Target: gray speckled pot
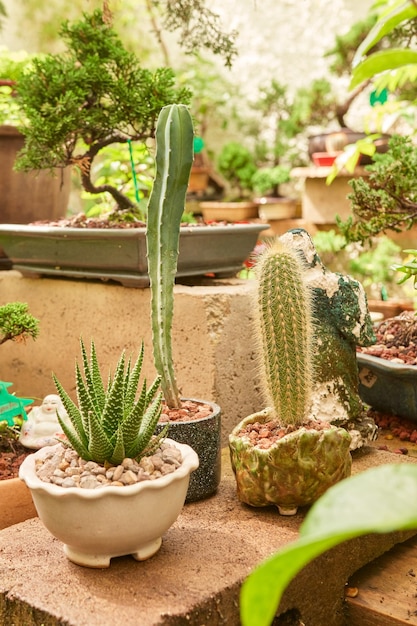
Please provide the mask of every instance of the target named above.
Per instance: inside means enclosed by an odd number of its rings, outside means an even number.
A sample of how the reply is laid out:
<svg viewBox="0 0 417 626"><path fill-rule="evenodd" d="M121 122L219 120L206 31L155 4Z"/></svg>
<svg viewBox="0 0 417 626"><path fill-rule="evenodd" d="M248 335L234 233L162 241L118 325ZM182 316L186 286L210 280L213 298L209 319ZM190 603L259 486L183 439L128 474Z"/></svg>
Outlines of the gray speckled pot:
<svg viewBox="0 0 417 626"><path fill-rule="evenodd" d="M168 436L177 442L187 444L193 448L198 455L200 464L197 470L192 472L185 502L192 502L200 500L214 494L220 482L221 472L221 409L217 404L205 400L190 398L185 398L194 402L203 403L212 407L212 414L206 418L185 422L170 422ZM156 426L158 433L166 424Z"/></svg>

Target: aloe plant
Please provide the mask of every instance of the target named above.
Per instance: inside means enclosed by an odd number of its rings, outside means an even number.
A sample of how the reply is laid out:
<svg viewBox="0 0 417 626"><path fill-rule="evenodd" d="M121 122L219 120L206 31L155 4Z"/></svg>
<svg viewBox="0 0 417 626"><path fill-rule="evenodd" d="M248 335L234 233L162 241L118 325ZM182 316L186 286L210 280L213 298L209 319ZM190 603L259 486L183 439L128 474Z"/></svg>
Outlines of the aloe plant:
<svg viewBox="0 0 417 626"><path fill-rule="evenodd" d="M157 121L156 130L156 167L155 178L148 206L147 236L147 251L151 293L151 315L153 342L153 349L155 366L161 378L161 386L166 403L170 408L179 407L181 403L173 365L171 337L174 299L173 293L179 250L179 238L181 218L184 210L188 183L193 159L193 140L194 136L192 119L187 106L174 104L162 108Z"/></svg>
<svg viewBox="0 0 417 626"><path fill-rule="evenodd" d="M157 377L150 387L143 380L138 393L144 354L143 343L138 358L133 366L123 352L117 364L114 375L109 375L106 386L102 379L94 342L91 343L90 358L84 344L81 338L82 367L76 362L76 385L78 405L74 403L55 375L52 375L57 389L68 415L69 424L58 415L58 420L70 444L83 459L101 463L108 462L114 465L120 464L125 457L138 458L152 452L165 434L164 430L155 440L151 440L161 412L162 394L157 392L161 378Z"/></svg>

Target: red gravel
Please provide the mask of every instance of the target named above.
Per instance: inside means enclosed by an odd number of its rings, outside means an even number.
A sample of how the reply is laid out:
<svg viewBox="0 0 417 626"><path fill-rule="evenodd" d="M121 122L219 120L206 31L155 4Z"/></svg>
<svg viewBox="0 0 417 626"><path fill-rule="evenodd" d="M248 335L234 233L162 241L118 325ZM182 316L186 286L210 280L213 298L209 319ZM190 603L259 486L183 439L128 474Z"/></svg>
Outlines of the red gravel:
<svg viewBox="0 0 417 626"><path fill-rule="evenodd" d="M400 363L404 363L410 365L417 365L417 318L414 312L405 311L398 316L384 320L375 326L375 332L377 339L376 343L372 346L358 348L358 351L374 356Z"/></svg>

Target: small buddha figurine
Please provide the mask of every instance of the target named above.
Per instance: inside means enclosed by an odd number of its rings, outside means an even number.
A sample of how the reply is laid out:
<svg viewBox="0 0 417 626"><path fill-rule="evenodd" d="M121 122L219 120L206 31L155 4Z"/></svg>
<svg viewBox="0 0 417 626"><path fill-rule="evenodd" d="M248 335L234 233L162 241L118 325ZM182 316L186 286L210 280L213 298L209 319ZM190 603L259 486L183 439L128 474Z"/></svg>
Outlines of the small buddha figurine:
<svg viewBox="0 0 417 626"><path fill-rule="evenodd" d="M39 449L45 446L51 445L55 445L59 439L65 437L57 418L58 411L60 418L65 420L67 414L59 396L54 394L49 394L43 400L41 406L37 406L33 407L29 414L27 420L22 424L19 440L24 446L33 449Z"/></svg>

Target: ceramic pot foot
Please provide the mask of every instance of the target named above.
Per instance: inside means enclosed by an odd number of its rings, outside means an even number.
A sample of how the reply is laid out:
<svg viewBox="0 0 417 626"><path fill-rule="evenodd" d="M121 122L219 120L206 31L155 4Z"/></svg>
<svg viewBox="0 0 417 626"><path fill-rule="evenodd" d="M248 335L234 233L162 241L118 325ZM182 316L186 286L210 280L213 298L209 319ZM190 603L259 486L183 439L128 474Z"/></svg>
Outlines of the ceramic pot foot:
<svg viewBox="0 0 417 626"><path fill-rule="evenodd" d="M291 516L296 514L298 509L298 507L284 507L277 505L278 510L280 514L280 515L287 516Z"/></svg>
<svg viewBox="0 0 417 626"><path fill-rule="evenodd" d="M142 561L146 560L153 556L160 548L162 544L162 538L160 537L156 539L141 547L139 550L131 554L135 560Z"/></svg>
<svg viewBox="0 0 417 626"><path fill-rule="evenodd" d="M77 550L68 545L64 545L64 552L67 558L72 562L78 565L91 568L101 569L108 568L110 564L111 555L107 555L97 554L98 555L84 553Z"/></svg>

